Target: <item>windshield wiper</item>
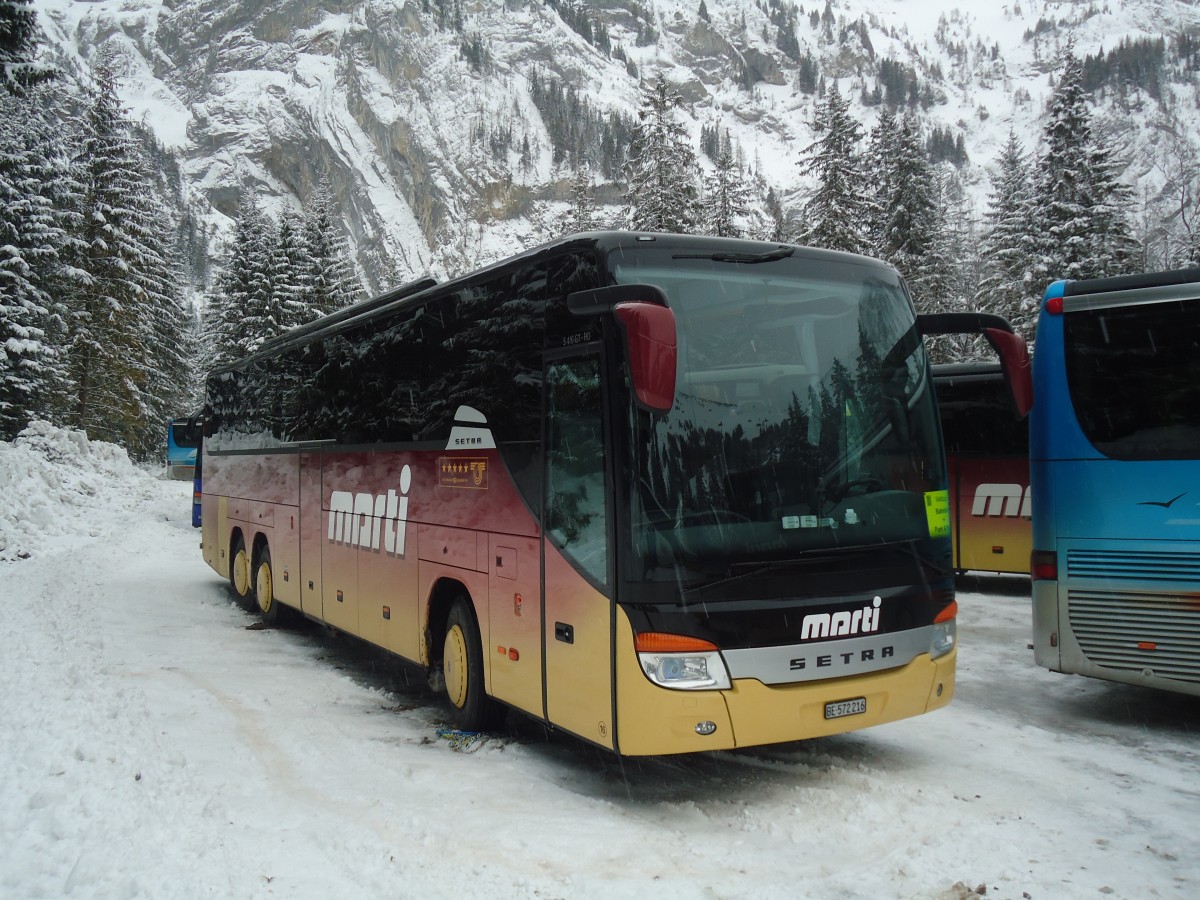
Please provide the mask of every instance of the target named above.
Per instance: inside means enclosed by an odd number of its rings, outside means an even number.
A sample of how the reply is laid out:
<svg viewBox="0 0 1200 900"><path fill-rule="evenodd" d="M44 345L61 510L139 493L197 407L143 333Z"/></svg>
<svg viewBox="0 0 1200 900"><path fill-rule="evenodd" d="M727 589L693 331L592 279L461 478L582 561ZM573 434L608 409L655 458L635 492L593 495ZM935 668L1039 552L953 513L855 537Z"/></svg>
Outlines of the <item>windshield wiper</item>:
<svg viewBox="0 0 1200 900"><path fill-rule="evenodd" d="M782 246L777 249L757 254L726 252L719 252L708 254L681 254L673 255L672 259L701 259L722 262L745 263L750 264L773 261L787 258L793 255L796 248Z"/></svg>

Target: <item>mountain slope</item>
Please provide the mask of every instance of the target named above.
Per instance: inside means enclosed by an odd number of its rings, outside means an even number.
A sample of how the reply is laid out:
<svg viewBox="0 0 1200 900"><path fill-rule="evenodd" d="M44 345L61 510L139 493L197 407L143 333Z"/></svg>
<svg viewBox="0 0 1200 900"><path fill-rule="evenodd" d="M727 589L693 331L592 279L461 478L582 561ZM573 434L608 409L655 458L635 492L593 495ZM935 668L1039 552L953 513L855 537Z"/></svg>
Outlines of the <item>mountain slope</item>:
<svg viewBox="0 0 1200 900"><path fill-rule="evenodd" d="M426 271L453 273L547 237L565 206L573 166L584 160L600 182L616 174L602 144L621 140L637 116L640 82L663 72L690 103L689 121L699 143L703 130L726 129L763 194L770 187L793 209L804 187L797 161L810 142L815 81L836 81L867 129L876 121L875 97L900 89L928 124L960 139L969 159L961 173L979 210L989 188L987 172L1011 130L1033 150L1057 62L1071 40L1079 57L1114 49L1122 40L1165 39L1159 100L1139 86L1107 85L1097 96L1102 124L1128 161L1127 181L1160 186L1164 133L1196 136L1200 83L1195 66L1174 51L1179 35L1200 35L1200 8L1186 0L1013 3L963 11L951 0L830 0L822 7L744 0L594 0L585 4L524 0L348 0L334 12L314 0L99 0L38 0L38 14L54 52L80 64L108 58L120 77L122 98L179 156L192 201L218 237L226 232L241 190L253 190L275 208L302 203L320 177L329 177L342 206L361 272L373 290ZM619 212L619 183L596 190L613 217Z"/></svg>

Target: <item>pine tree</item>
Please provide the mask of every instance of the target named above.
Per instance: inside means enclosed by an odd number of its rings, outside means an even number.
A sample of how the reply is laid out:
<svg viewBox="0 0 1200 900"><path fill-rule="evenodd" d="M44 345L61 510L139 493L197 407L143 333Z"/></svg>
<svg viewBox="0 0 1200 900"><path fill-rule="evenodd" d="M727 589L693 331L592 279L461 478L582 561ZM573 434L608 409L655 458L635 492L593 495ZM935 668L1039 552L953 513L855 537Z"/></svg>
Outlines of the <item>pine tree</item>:
<svg viewBox="0 0 1200 900"><path fill-rule="evenodd" d="M1045 150L1037 169L1036 202L1039 239L1033 269L1034 281L1043 286L1058 278L1082 279L1114 275L1131 272L1135 259L1135 245L1123 209L1128 206L1132 192L1118 181L1113 151L1095 136L1082 79L1082 66L1069 47L1044 131Z"/></svg>
<svg viewBox="0 0 1200 900"><path fill-rule="evenodd" d="M1035 236L1032 232L1034 217L1030 162L1015 134L1011 132L998 160L986 213L983 243L984 272L979 285L978 300L981 309L1003 316L1031 341L1040 292L1044 285L1035 284L1029 269L1034 253Z"/></svg>
<svg viewBox="0 0 1200 900"><path fill-rule="evenodd" d="M54 164L50 154L55 152L42 100L34 88L18 98L0 91L0 118L7 126L0 130L0 439L12 439L32 417L52 414L54 390L61 379L60 355L55 344L57 313L51 292L52 279L64 237L49 188L55 181Z"/></svg>
<svg viewBox="0 0 1200 900"><path fill-rule="evenodd" d="M304 224L300 217L293 212L285 210L279 220L270 249L270 275L272 315L280 333L321 315L312 309L311 302L313 295L310 283L310 266L312 255L305 241Z"/></svg>
<svg viewBox="0 0 1200 900"><path fill-rule="evenodd" d="M271 269L272 226L247 191L242 197L235 228L235 235L228 263L205 307L203 329L209 355L204 362L205 369L212 369L240 359L257 349L267 340L281 332L272 307Z"/></svg>
<svg viewBox="0 0 1200 900"><path fill-rule="evenodd" d="M914 117L905 116L889 146L890 159L878 162L876 168L886 173L882 180L887 192L877 197L881 224L880 243L875 249L879 256L897 268L908 281L919 309L926 311L941 308L949 298L949 268L944 252L944 227L942 211L937 201L937 187L933 172L925 156L919 127Z"/></svg>
<svg viewBox="0 0 1200 900"><path fill-rule="evenodd" d="M325 315L356 301L362 292L355 275L347 241L336 213L332 190L328 178L321 178L305 210L304 225L304 239L308 253L306 280L308 319Z"/></svg>
<svg viewBox="0 0 1200 900"><path fill-rule="evenodd" d="M11 94L20 94L25 88L54 76L54 71L51 67L38 63L36 59L39 41L35 10L31 0L0 0L0 87Z"/></svg>
<svg viewBox="0 0 1200 900"><path fill-rule="evenodd" d="M81 186L80 230L74 237L81 252L72 260L79 274L69 295L70 310L67 357L75 397L67 421L96 438L117 442L140 458L160 444L158 431L162 423L149 421L155 410L153 395L162 387L156 384L155 305L172 294L172 266L161 240L170 230L150 206L154 188L129 122L116 97L115 81L109 69L99 68L91 91L75 166Z"/></svg>
<svg viewBox="0 0 1200 900"><path fill-rule="evenodd" d="M733 156L729 138L727 134L722 137L713 170L705 179L704 222L706 233L723 237L740 237L744 235L747 221L751 214L750 193L742 178L742 173Z"/></svg>
<svg viewBox="0 0 1200 900"><path fill-rule="evenodd" d="M698 192L698 169L689 134L673 113L684 105L681 96L672 89L663 75L659 74L653 83L643 88L641 109L626 170L626 214L629 226L635 230L687 233L695 229L699 217Z"/></svg>
<svg viewBox="0 0 1200 900"><path fill-rule="evenodd" d="M890 107L882 107L876 125L872 130L863 164L868 191L868 201L866 211L866 237L869 254L883 258L887 245L887 202L894 192L894 165L899 128L896 117Z"/></svg>
<svg viewBox="0 0 1200 900"><path fill-rule="evenodd" d="M144 221L152 227L141 236L145 252L143 258L147 265L137 267L136 277L143 290L143 311L140 317L143 322L145 355L141 394L142 418L130 448L135 455L142 457L160 452L163 426L169 419L188 414L194 409L197 391L196 346L192 310L184 297L182 268L166 242L168 231L166 209L154 202L145 211Z"/></svg>
<svg viewBox="0 0 1200 900"><path fill-rule="evenodd" d="M576 169L571 183L570 208L564 221L563 232L567 234L590 231L598 228L595 204L592 194L592 184L591 175L586 167L581 166Z"/></svg>
<svg viewBox="0 0 1200 900"><path fill-rule="evenodd" d="M802 207L801 241L814 246L857 253L868 252L865 230L868 208L865 192L865 178L857 147L862 138L861 125L849 115L849 103L842 98L835 82L816 109L812 128L818 137L805 151L801 164L803 174L815 180L817 184Z"/></svg>

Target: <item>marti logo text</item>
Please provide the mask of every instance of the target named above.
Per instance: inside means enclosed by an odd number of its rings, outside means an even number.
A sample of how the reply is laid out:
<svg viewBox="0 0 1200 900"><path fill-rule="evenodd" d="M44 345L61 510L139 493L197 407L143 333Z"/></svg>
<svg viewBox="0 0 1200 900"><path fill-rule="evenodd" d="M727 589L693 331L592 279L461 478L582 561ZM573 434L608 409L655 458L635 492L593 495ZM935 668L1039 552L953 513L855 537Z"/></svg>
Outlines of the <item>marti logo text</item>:
<svg viewBox="0 0 1200 900"><path fill-rule="evenodd" d="M399 492L393 489L378 495L365 492L332 491L330 498L327 539L332 542L365 549L382 550L390 555L404 556L411 471L406 464L400 474Z"/></svg>
<svg viewBox="0 0 1200 900"><path fill-rule="evenodd" d="M806 615L801 624L801 641L805 640L866 634L871 634L878 631L881 602L881 596L875 596L871 602L860 609L840 611L833 613L820 613Z"/></svg>

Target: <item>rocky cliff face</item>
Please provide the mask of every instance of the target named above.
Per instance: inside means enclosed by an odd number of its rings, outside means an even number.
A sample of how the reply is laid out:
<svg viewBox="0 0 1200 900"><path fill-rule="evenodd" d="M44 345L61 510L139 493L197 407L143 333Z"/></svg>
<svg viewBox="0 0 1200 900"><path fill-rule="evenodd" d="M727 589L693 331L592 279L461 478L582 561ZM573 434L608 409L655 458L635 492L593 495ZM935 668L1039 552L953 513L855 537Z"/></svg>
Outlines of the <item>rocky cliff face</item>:
<svg viewBox="0 0 1200 900"><path fill-rule="evenodd" d="M858 99L879 81L881 60L897 61L930 89L922 113L931 123L964 135L971 159L963 178L981 197L987 190L986 171L1011 127L1034 149L1041 103L1051 90L1052 62L1071 35L1080 56L1134 35L1200 31L1198 8L1183 0L1131 0L1106 6L1038 3L962 13L948 0L930 4L833 0L810 9L784 0L708 0L706 20L691 0L338 0L98 0L39 0L39 15L55 49L82 64L104 57L116 65L125 100L179 156L193 203L216 238L226 232L242 191L252 191L277 209L302 204L318 181L327 178L342 206L361 274L374 290L427 271L453 273L546 237L564 208L573 167L535 100L534 82L568 90L594 114L636 117L640 81L662 71L687 99L692 127L728 130L758 184L785 197L802 188L798 154L810 143L814 94L804 92L800 55L808 56L847 95ZM1154 115L1194 124L1197 103L1195 83L1174 90L1171 110L1122 111L1147 127ZM867 104L858 110L868 128L878 111ZM1142 139L1133 137L1128 148L1132 160ZM600 195L614 200L620 192L608 187Z"/></svg>

